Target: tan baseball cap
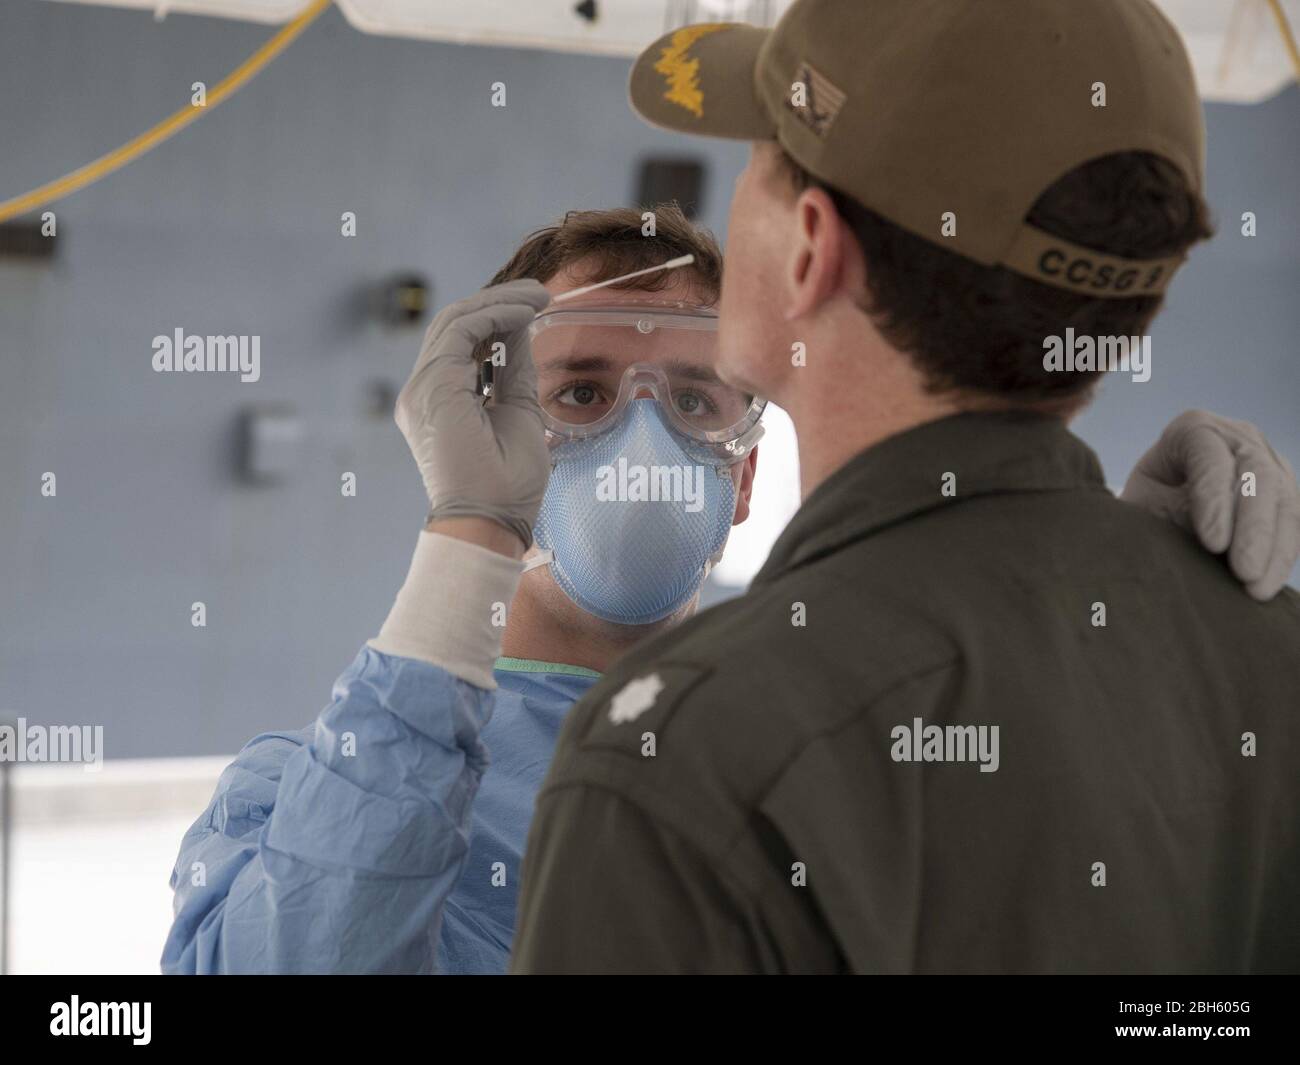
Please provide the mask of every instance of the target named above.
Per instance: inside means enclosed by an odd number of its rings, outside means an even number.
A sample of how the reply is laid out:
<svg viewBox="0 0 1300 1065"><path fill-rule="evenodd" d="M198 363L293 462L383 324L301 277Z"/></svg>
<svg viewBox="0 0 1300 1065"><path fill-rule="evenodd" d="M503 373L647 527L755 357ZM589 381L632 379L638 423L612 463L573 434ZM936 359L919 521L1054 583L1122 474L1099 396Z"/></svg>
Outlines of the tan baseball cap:
<svg viewBox="0 0 1300 1065"><path fill-rule="evenodd" d="M985 265L999 265L1044 283L1106 298L1162 292L1182 259L1133 260L1100 252L1050 235L1024 221L1034 202L1056 180L1085 162L1110 153L1144 150L1169 160L1198 192L1203 187L1204 131L1200 103L1188 58L1177 32L1149 0L796 0L773 30L732 23L691 25L665 35L640 54L631 73L631 106L650 123L678 131L749 140L774 140L813 176L906 230Z"/></svg>

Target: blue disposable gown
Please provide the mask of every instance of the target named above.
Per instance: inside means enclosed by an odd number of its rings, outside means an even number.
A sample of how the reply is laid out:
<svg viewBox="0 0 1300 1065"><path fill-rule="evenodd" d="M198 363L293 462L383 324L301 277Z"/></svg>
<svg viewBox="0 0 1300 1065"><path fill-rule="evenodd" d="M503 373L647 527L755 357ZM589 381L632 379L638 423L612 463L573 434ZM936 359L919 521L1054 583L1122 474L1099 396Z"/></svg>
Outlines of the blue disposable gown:
<svg viewBox="0 0 1300 1065"><path fill-rule="evenodd" d="M421 661L382 654L367 646L336 682L331 703L307 730L263 734L252 740L224 772L208 808L184 837L172 878L175 918L160 961L164 973L313 972L504 973L513 936L521 859L535 803L566 713L599 675L574 667L501 658L495 668L496 692L485 691Z"/></svg>

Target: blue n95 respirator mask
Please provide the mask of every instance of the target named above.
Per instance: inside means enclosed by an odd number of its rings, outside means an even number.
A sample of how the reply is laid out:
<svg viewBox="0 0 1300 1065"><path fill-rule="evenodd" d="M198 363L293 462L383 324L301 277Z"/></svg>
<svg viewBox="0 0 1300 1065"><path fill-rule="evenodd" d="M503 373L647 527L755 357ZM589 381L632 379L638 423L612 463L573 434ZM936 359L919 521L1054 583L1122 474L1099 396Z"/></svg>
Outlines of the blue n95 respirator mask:
<svg viewBox="0 0 1300 1065"><path fill-rule="evenodd" d="M720 558L731 529L736 499L731 469L748 454L763 433L759 420L765 403L720 383L711 370L717 317L678 304L607 304L542 312L529 332L553 466L533 534L539 553L526 568L548 565L558 586L581 609L607 621L630 625L647 624L670 616L696 596L712 565Z"/></svg>

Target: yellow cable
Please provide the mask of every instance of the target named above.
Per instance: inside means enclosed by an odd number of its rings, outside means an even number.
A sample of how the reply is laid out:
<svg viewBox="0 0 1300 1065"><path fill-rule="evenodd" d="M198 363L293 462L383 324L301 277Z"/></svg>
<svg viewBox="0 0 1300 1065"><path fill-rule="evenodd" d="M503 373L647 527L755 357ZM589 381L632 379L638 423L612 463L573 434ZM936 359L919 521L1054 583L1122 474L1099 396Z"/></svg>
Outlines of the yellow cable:
<svg viewBox="0 0 1300 1065"><path fill-rule="evenodd" d="M206 107L185 107L149 130L111 152L72 172L25 194L0 203L0 223L64 197L123 167L184 128L238 90L293 42L295 38L331 4L334 0L312 0L303 12L286 25L222 81L208 94Z"/></svg>
<svg viewBox="0 0 1300 1065"><path fill-rule="evenodd" d="M1297 79L1300 80L1300 52L1283 9L1279 0L1268 0L1269 4L1272 9L1284 41L1296 71Z"/></svg>
<svg viewBox="0 0 1300 1065"><path fill-rule="evenodd" d="M64 197L121 168L192 123L205 111L218 105L249 81L286 48L331 4L333 0L312 0L301 14L283 28L213 89L204 108L186 107L131 141L81 168L25 194L0 203L0 223ZM1279 0L1268 0L1299 78L1300 76L1300 53Z"/></svg>

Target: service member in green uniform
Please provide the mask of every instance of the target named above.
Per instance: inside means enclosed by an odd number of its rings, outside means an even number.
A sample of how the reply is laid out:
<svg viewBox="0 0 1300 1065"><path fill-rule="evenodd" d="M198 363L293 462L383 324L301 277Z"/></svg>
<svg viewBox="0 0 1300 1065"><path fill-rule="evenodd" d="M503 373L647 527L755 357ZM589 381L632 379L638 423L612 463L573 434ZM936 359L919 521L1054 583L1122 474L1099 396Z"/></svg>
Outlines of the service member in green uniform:
<svg viewBox="0 0 1300 1065"><path fill-rule="evenodd" d="M1153 367L1146 331L1189 247L1210 234L1203 192L1203 122L1190 68L1177 34L1148 0L1020 0L1015 4L858 0L798 0L773 32L725 24L688 27L656 41L633 68L633 107L659 126L756 142L733 201L721 309L719 373L789 411L798 433L805 502L746 595L664 634L611 670L571 713L539 802L528 846L514 959L515 971L1293 971L1300 962L1300 595L1258 602L1231 577L1227 562L1200 551L1191 536L1113 498L1094 454L1066 428L1103 376L1140 390ZM1294 497L1244 473L1239 507L1281 509L1288 544L1300 533ZM1260 578L1290 561L1289 547L1251 563ZM1155 374L1179 373L1180 352L1155 350Z"/></svg>

